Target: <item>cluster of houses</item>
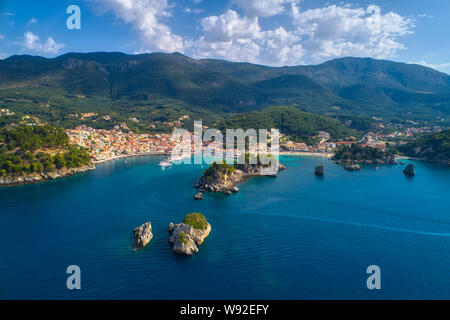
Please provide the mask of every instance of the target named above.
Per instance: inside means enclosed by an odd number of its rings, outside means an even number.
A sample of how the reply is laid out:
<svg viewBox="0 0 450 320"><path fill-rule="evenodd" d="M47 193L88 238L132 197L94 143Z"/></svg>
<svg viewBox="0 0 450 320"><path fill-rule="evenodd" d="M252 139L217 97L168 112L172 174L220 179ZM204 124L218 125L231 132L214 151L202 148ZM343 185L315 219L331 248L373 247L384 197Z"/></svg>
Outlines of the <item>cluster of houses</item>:
<svg viewBox="0 0 450 320"><path fill-rule="evenodd" d="M150 154L162 154L170 152L176 143L171 139L170 135L164 134L157 134L153 135L147 134L136 134L132 132L123 132L119 126L112 130L96 129L84 126L80 126L73 129L67 130L70 142L89 149L91 156L95 162L99 162L125 156L130 156Z"/></svg>
<svg viewBox="0 0 450 320"><path fill-rule="evenodd" d="M15 114L15 113L10 111L9 109L5 108L1 108L0 111L0 116L11 116Z"/></svg>

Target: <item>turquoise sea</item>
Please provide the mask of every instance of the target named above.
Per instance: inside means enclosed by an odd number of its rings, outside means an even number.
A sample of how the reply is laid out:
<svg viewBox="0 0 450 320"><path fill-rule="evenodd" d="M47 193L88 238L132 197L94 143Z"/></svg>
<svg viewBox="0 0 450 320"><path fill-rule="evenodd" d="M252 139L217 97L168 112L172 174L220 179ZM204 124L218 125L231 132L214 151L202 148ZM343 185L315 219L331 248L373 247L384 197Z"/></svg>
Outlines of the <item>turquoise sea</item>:
<svg viewBox="0 0 450 320"><path fill-rule="evenodd" d="M47 183L0 189L0 299L418 299L450 299L450 167L407 161L415 164L417 176L409 179L402 174L403 166L364 167L362 171L350 173L324 158L282 156L281 161L289 167L276 178L254 178L240 185L240 193L230 196L207 194L202 201L195 201L193 185L206 166L194 165L178 165L163 171L158 165L162 157L143 157L100 164L95 171ZM168 222L179 222L189 212L202 212L212 224L212 232L195 257L176 256L168 245ZM132 229L148 221L152 222L154 239L146 249L136 252L131 249ZM77 264L81 269L81 290L70 291L66 287L66 267ZM381 290L368 290L366 286L366 268L377 264L381 269ZM313 176L314 166L324 163L326 172L324 179Z"/></svg>

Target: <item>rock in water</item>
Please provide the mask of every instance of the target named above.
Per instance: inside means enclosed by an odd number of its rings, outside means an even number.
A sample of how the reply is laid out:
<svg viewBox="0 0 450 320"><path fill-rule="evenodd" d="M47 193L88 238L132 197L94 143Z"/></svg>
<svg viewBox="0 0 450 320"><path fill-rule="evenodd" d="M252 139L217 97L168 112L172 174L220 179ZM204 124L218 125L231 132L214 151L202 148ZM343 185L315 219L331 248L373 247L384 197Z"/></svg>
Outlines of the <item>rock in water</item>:
<svg viewBox="0 0 450 320"><path fill-rule="evenodd" d="M318 176L324 176L324 166L322 165L320 165L316 167L315 170L315 175Z"/></svg>
<svg viewBox="0 0 450 320"><path fill-rule="evenodd" d="M189 256L193 254L198 252L199 250L194 240L183 231L180 231L177 235L175 240L173 243L173 250L175 253L187 255Z"/></svg>
<svg viewBox="0 0 450 320"><path fill-rule="evenodd" d="M134 246L137 248L143 248L149 244L153 237L151 224L150 222L146 222L146 223L139 227L135 229L134 230Z"/></svg>
<svg viewBox="0 0 450 320"><path fill-rule="evenodd" d="M169 242L173 247L173 251L179 254L190 255L198 252L198 248L204 241L211 231L211 225L207 222L205 217L199 213L193 213L186 216L182 223L175 225L173 229L172 234L169 238Z"/></svg>
<svg viewBox="0 0 450 320"><path fill-rule="evenodd" d="M194 196L195 201L196 200L203 200L203 193L200 192L198 193Z"/></svg>
<svg viewBox="0 0 450 320"><path fill-rule="evenodd" d="M349 165L345 166L345 168L344 169L348 171L357 171L361 170L361 167L357 164L352 164L354 165Z"/></svg>
<svg viewBox="0 0 450 320"><path fill-rule="evenodd" d="M171 222L169 225L168 230L170 232L172 232L175 226L174 223Z"/></svg>
<svg viewBox="0 0 450 320"><path fill-rule="evenodd" d="M415 176L415 166L412 164L410 164L404 169L403 173L406 175L411 177Z"/></svg>

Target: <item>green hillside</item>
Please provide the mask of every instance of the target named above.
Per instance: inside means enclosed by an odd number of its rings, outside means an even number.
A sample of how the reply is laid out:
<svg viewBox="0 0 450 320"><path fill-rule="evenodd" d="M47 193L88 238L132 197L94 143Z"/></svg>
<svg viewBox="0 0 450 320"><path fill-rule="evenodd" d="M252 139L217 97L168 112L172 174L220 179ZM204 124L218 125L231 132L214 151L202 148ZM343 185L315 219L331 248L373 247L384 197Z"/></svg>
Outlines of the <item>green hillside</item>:
<svg viewBox="0 0 450 320"><path fill-rule="evenodd" d="M14 128L4 129L0 129L0 177L6 176L30 174L33 173L52 172L57 169L70 168L75 168L91 164L91 159L87 151L77 146L70 145L68 139L66 132L60 128L47 125L48 126L21 126Z"/></svg>
<svg viewBox="0 0 450 320"><path fill-rule="evenodd" d="M236 129L241 128L245 130L250 129L265 129L269 130L273 128L279 129L281 133L285 134L295 139L309 143L314 143L313 138L321 131L327 131L333 139L338 139L347 137L358 134L353 130L349 129L337 120L301 111L295 108L289 107L271 107L264 110L237 115L222 121L217 124L218 129L224 131L227 129Z"/></svg>
<svg viewBox="0 0 450 320"><path fill-rule="evenodd" d="M400 151L412 157L422 158L428 160L438 161L442 161L450 163L450 129L442 132L434 134L424 136L420 137L414 141L409 144L399 148Z"/></svg>
<svg viewBox="0 0 450 320"><path fill-rule="evenodd" d="M295 107L313 113L331 116L355 115L380 117L386 120L410 120L449 124L450 109L450 76L422 66L371 59L351 58L338 59L315 66L302 66L275 68L244 63L235 63L219 60L194 60L180 54L164 54L160 53L133 55L100 52L85 54L71 53L52 59L28 56L15 56L0 61L0 104L13 110L39 111L39 104L50 105L55 115L83 111L116 110L138 105L145 108L168 107L173 102L180 108L225 116L230 113L239 113L260 110L270 106L283 105Z"/></svg>

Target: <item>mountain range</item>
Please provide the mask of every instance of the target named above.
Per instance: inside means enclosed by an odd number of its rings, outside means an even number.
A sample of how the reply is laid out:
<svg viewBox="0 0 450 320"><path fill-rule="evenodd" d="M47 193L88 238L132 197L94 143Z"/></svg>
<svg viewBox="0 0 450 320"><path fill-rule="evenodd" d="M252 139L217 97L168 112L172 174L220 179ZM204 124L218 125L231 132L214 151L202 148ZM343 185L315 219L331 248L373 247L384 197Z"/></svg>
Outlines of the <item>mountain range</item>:
<svg viewBox="0 0 450 320"><path fill-rule="evenodd" d="M426 121L430 123L448 123L450 112L450 76L424 66L367 58L340 58L317 65L285 67L271 67L245 63L237 63L220 60L195 60L178 53L168 54L158 53L134 55L98 52L94 53L70 53L51 59L36 56L16 55L0 61L0 103L7 106L12 103L16 106L51 101L53 93L62 99L52 101L52 107L68 112L81 106L86 110L99 104L149 104L166 99L187 107L223 115L261 110L270 106L291 106L305 111L328 116L356 115L400 121Z"/></svg>

